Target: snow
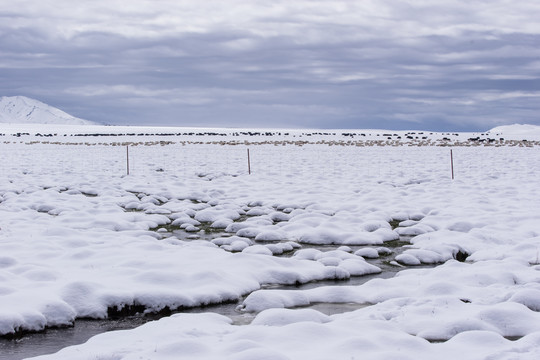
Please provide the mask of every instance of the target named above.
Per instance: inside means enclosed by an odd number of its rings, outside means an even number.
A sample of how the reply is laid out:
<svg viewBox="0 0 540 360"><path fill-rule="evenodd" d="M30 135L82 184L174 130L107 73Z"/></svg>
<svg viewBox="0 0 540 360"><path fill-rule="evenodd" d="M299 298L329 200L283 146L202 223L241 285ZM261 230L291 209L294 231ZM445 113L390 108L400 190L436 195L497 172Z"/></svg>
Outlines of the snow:
<svg viewBox="0 0 540 360"><path fill-rule="evenodd" d="M489 134L496 136L502 135L507 137L517 139L528 138L531 136L540 137L540 128L539 126L524 124L515 124L509 125L499 126L489 130Z"/></svg>
<svg viewBox="0 0 540 360"><path fill-rule="evenodd" d="M58 109L41 102L37 100L22 96L4 97L0 97L0 123L28 124L28 123L51 124L80 125L96 125L96 123L74 117Z"/></svg>
<svg viewBox="0 0 540 360"><path fill-rule="evenodd" d="M177 359L181 358L214 359L218 358L237 359L323 359L368 357L372 359L429 359L438 358L483 359L487 358L508 359L535 359L540 353L538 345L540 336L538 332L527 335L516 341L510 341L493 331L468 329L477 327L472 320L468 323L453 322L456 328L466 329L444 343L431 343L420 337L405 333L390 321L364 320L351 315L336 315L327 317L317 312L274 310L270 313L262 312L250 326L233 326L227 317L211 314L187 315L176 315L146 324L133 330L113 332L95 336L83 345L63 349L57 355L35 357L40 360L51 359ZM501 309L506 315L510 315L513 309Z"/></svg>
<svg viewBox="0 0 540 360"><path fill-rule="evenodd" d="M5 162L0 178L0 334L72 324L77 317L106 318L113 309L143 308L148 312L240 300L238 311L256 315L251 325L237 325L230 318L215 314L176 314L131 330L103 333L81 344L35 359L133 359L137 358L324 359L331 358L472 359L536 359L540 354L540 190L535 182L540 174L540 156L534 136L526 142L456 144L474 133L452 137L455 179L450 179L449 146L439 146L446 134L432 134L432 145L417 147L415 138L396 146L366 145L339 133L328 135L298 130L267 135L232 134L235 130L214 129L212 136L203 130L19 125L0 125L1 155ZM403 269L394 277L373 279L359 285L324 285L301 288L290 286L321 280L347 279L381 272L381 267L368 262L383 257ZM320 303L359 304L356 310L328 315L307 306ZM409 241L403 253L394 256L391 249L397 239ZM250 146L252 175L247 175L246 150ZM130 176L126 175L126 145L130 145ZM158 135L161 130L187 135ZM155 135L127 135L139 131ZM104 132L102 136L74 136Z"/></svg>

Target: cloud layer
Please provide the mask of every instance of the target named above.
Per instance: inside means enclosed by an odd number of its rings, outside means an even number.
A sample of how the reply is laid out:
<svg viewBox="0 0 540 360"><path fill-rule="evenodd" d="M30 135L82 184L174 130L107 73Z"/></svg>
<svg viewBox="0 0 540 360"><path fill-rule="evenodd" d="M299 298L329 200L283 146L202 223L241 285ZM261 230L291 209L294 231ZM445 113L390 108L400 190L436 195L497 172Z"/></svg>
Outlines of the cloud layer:
<svg viewBox="0 0 540 360"><path fill-rule="evenodd" d="M260 2L240 0L207 0L202 2L170 0L152 1L147 0L117 1L21 0L14 2L0 0L0 94L34 97L82 118L114 124L147 124L193 126L216 126L429 129L436 130L481 130L504 124L519 123L540 124L540 24L535 17L540 11L540 3L529 1L429 1L351 0L345 1L309 0Z"/></svg>

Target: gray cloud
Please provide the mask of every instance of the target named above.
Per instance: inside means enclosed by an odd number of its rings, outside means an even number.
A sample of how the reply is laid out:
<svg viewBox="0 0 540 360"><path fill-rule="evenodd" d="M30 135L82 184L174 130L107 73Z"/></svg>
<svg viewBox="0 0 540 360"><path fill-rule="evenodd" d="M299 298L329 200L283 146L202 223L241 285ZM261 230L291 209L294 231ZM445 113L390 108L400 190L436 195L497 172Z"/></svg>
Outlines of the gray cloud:
<svg viewBox="0 0 540 360"><path fill-rule="evenodd" d="M383 127L395 129L419 128L437 130L484 130L498 125L518 122L540 124L537 114L540 107L540 28L534 16L540 9L534 2L508 3L502 0L486 2L441 1L434 5L428 1L275 1L269 4L239 0L224 1L210 0L197 4L191 1L115 1L19 0L16 5L12 2L0 2L0 94L5 95L24 95L36 98L80 117L115 124L154 124L161 125L352 128Z"/></svg>

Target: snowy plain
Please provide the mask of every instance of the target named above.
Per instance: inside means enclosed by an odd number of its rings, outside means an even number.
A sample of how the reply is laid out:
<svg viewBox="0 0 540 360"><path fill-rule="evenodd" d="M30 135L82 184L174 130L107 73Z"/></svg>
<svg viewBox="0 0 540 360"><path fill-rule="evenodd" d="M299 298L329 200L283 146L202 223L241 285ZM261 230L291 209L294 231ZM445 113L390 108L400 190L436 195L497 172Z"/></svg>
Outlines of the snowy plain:
<svg viewBox="0 0 540 360"><path fill-rule="evenodd" d="M224 129L157 129L1 124L0 151L4 164L0 182L0 335L70 325L78 318L105 318L115 310L152 312L240 300L239 311L254 318L250 324L240 325L218 314L176 314L131 330L103 333L82 344L34 359L342 359L359 358L382 359L456 359L537 359L540 355L540 195L537 181L540 175L539 128L518 126L504 127L482 134L449 134L376 130L332 131L271 130L267 132ZM346 279L382 271L366 259L383 256L388 243L405 237L411 242L403 253L388 258L389 265L404 269L393 278L375 279L358 286L320 286L309 289L273 288L277 285L294 285L321 280ZM305 306L320 303L360 304L356 311L327 315ZM316 250L313 245L328 245L328 251ZM454 180L451 176L450 150L453 158ZM247 148L250 152L250 171L248 175Z"/></svg>

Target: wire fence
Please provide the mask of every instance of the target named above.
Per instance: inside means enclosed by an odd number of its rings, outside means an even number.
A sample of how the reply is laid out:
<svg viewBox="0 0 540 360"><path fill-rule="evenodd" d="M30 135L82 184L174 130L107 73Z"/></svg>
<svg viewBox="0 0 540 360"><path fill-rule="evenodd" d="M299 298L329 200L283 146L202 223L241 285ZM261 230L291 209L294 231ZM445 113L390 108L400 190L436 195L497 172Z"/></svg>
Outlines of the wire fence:
<svg viewBox="0 0 540 360"><path fill-rule="evenodd" d="M195 144L184 145L178 144L129 147L129 156L125 146L92 145L94 146L37 144L0 144L0 156L3 162L2 174L9 177L18 174L97 174L126 175L128 170L131 175L142 175L155 172L166 172L181 177L193 176L206 177L218 175L240 175L248 173L248 163L247 146L237 145ZM263 145L250 146L250 170L253 175L290 177L305 176L326 178L344 175L382 179L421 179L436 176L451 177L452 166L449 147L368 147L313 145L287 145L283 146ZM453 168L456 179L465 179L472 176L520 178L534 175L540 165L540 151L536 148L500 147L454 147L453 152Z"/></svg>

